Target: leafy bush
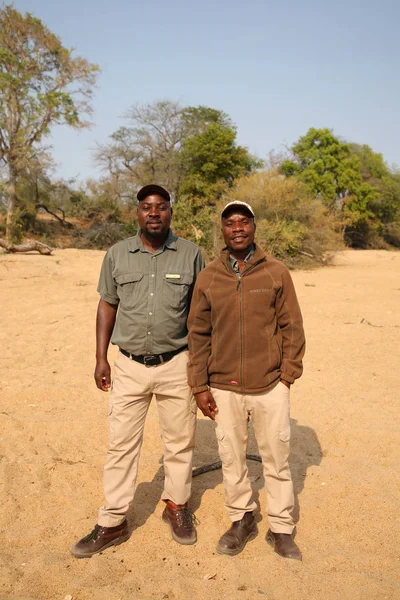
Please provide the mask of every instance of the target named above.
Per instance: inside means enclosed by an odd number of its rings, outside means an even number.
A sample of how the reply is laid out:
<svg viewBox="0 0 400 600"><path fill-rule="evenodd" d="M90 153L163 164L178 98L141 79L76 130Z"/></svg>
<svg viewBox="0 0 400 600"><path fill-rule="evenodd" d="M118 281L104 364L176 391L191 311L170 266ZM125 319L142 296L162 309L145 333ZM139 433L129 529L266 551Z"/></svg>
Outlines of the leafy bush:
<svg viewBox="0 0 400 600"><path fill-rule="evenodd" d="M206 255L209 257L213 247L213 237L215 209L209 205L205 199L204 206L199 208L198 204L198 200L194 201L190 198L185 201L181 200L177 204L173 206L173 217L172 226L174 233L200 246L204 250Z"/></svg>

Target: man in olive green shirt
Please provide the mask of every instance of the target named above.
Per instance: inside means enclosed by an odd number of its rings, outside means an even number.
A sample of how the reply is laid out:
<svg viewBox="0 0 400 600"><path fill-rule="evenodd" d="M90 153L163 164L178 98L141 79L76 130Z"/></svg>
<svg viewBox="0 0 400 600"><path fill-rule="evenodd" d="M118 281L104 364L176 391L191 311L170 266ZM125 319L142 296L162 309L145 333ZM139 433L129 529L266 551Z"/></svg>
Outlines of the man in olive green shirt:
<svg viewBox="0 0 400 600"><path fill-rule="evenodd" d="M204 260L197 246L174 235L170 229L172 211L169 193L161 186L150 184L137 193L139 233L135 237L124 240L111 247L104 258L98 288L100 295L96 327L96 359L95 380L98 388L107 392L111 387L111 370L107 358L109 343L117 345L120 350L116 359L110 399L110 445L104 470L104 504L99 512L97 524L91 533L72 546L71 553L78 558L89 557L109 547L126 541L129 536L125 515L134 496L136 478L146 416L153 394L157 401L160 425L164 446L164 462L165 480L162 498L166 503L162 518L171 528L173 539L182 544L193 544L197 540L192 516L187 505L190 496L192 463L197 407L187 382L187 365L188 359L186 322L192 293L196 277L204 266Z"/></svg>

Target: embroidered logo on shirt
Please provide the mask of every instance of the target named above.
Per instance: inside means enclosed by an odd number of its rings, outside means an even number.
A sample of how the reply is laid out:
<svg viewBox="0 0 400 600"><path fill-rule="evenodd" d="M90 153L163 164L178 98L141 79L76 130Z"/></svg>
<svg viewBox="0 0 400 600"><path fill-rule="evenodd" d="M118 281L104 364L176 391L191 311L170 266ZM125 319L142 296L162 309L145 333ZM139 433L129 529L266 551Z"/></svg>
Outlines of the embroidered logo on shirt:
<svg viewBox="0 0 400 600"><path fill-rule="evenodd" d="M250 293L265 292L270 291L269 289L265 288L256 288L258 289L253 289L249 290Z"/></svg>
<svg viewBox="0 0 400 600"><path fill-rule="evenodd" d="M165 276L166 278L171 279L180 279L181 277L181 275L179 274L167 273Z"/></svg>
<svg viewBox="0 0 400 600"><path fill-rule="evenodd" d="M233 385L239 385L239 382L235 380L230 380L230 381L229 383Z"/></svg>

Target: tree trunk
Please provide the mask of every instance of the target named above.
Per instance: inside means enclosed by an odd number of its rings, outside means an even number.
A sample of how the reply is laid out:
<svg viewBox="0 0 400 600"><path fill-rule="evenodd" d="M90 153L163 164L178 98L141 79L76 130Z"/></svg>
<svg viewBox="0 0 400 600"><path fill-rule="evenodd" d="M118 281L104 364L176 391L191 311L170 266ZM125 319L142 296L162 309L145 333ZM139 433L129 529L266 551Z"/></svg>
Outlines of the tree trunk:
<svg viewBox="0 0 400 600"><path fill-rule="evenodd" d="M17 194L16 190L17 180L17 172L11 165L9 169L10 176L6 194L7 202L7 209L6 232L6 238L9 243L13 242L14 226L14 217L15 209L17 205Z"/></svg>

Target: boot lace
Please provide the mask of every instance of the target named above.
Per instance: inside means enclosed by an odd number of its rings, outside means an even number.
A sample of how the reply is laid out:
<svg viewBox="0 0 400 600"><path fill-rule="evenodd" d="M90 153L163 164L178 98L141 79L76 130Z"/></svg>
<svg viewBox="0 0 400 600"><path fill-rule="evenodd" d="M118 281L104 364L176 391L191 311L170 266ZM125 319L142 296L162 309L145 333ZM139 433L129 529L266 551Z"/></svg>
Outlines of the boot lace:
<svg viewBox="0 0 400 600"><path fill-rule="evenodd" d="M97 538L100 530L101 528L102 527L97 524L96 525L92 531L85 537L83 538L82 542L87 542L92 541L90 540L96 541Z"/></svg>
<svg viewBox="0 0 400 600"><path fill-rule="evenodd" d="M190 512L190 510L186 507L181 510L177 511L176 510L176 514L177 522L178 526L185 528L190 528L197 523L197 520L194 514Z"/></svg>

